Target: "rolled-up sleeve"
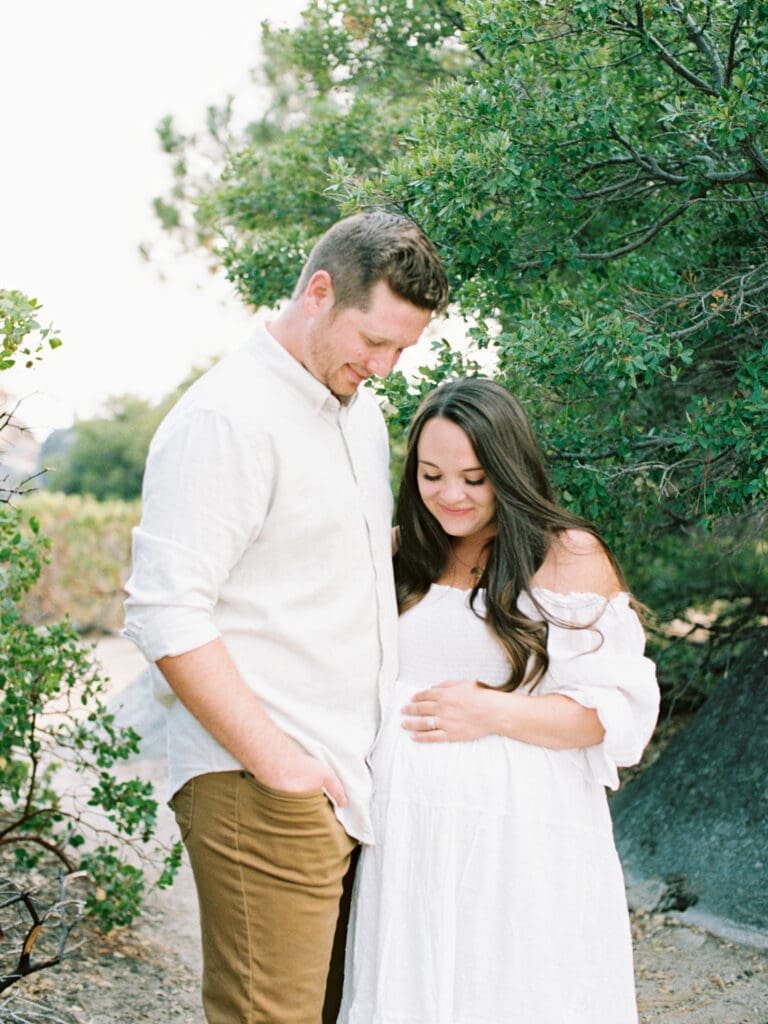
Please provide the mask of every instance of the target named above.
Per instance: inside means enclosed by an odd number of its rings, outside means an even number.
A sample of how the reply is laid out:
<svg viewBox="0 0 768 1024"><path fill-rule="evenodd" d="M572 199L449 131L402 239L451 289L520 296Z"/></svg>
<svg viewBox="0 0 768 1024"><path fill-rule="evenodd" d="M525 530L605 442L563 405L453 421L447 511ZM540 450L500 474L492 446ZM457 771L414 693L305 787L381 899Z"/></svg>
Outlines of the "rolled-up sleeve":
<svg viewBox="0 0 768 1024"><path fill-rule="evenodd" d="M132 572L126 584L127 595L124 635L134 641L150 663L168 655L175 656L201 646L221 635L214 615L221 588L245 549L257 538L269 505L270 451L268 441L240 428L220 412L204 409L172 412L159 429L151 445L144 476L142 518L132 537Z"/></svg>

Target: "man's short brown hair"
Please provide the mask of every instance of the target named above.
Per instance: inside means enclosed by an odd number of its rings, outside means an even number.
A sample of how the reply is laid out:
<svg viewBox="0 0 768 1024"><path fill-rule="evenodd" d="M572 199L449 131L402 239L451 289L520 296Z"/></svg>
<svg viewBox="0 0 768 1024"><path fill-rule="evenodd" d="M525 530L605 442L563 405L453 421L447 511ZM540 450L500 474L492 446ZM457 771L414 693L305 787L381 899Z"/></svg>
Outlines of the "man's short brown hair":
<svg viewBox="0 0 768 1024"><path fill-rule="evenodd" d="M442 312L448 304L448 284L445 270L435 247L420 228L409 218L380 210L375 210L354 215L337 222L318 241L312 250L293 293L294 300L303 293L312 275L324 269L332 279L335 299L334 308L368 308L371 289L383 280L395 294L418 308Z"/></svg>

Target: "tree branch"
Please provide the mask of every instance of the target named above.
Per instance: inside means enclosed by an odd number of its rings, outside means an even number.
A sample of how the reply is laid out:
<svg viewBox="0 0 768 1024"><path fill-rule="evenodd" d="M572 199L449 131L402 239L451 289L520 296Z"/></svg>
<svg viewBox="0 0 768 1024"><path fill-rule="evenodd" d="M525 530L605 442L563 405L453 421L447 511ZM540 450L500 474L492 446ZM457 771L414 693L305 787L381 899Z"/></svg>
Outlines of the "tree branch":
<svg viewBox="0 0 768 1024"><path fill-rule="evenodd" d="M748 139L747 146L748 150L752 158L761 172L760 180L768 180L768 158L759 145L754 137Z"/></svg>
<svg viewBox="0 0 768 1024"><path fill-rule="evenodd" d="M615 447L598 452L573 452L557 449L547 454L547 459L574 461L583 461L587 459L591 462L601 461L616 458L620 458L627 453ZM655 449L673 446L680 443L681 437L658 435L647 435L633 440L631 444L631 450Z"/></svg>
<svg viewBox="0 0 768 1024"><path fill-rule="evenodd" d="M693 303L699 304L700 310L697 318L686 327L675 331L665 332L665 336L672 340L681 340L700 332L712 322L722 317L727 308L732 314L732 324L753 321L750 312L745 307L758 296L768 291L768 263L763 263L714 282L710 280L706 288L673 297L650 310L647 316L634 310L635 315L642 315L647 322L652 322L667 311L689 306ZM719 303L711 309L712 298L718 293L727 299L727 305Z"/></svg>
<svg viewBox="0 0 768 1024"><path fill-rule="evenodd" d="M651 240L665 227L681 216L691 205L691 201L686 201L676 207L668 214L652 226L634 242L628 243L613 250L594 253L578 253L574 255L576 259L587 261L604 261L620 257L638 249Z"/></svg>
<svg viewBox="0 0 768 1024"><path fill-rule="evenodd" d="M762 182L768 177L768 170L764 173L752 170L746 171L725 171L721 172L715 171L712 157L704 155L689 157L688 163L702 162L706 168L706 172L703 176L706 180L715 184L742 184Z"/></svg>
<svg viewBox="0 0 768 1024"><path fill-rule="evenodd" d="M689 180L686 175L673 174L661 168L657 161L651 157L645 156L636 151L629 141L621 136L614 123L610 123L609 128L609 137L616 141L629 152L633 160L641 169L654 178L674 185L683 185Z"/></svg>
<svg viewBox="0 0 768 1024"><path fill-rule="evenodd" d="M735 68L735 57L736 43L744 20L741 12L738 11L732 23L729 35L729 47L725 73L725 83L726 87L730 87L732 75Z"/></svg>
<svg viewBox="0 0 768 1024"><path fill-rule="evenodd" d="M575 174L571 180L577 180L585 175L608 167L617 166L624 166L634 162L633 157L614 157L593 163L587 163Z"/></svg>
<svg viewBox="0 0 768 1024"><path fill-rule="evenodd" d="M699 50L710 62L713 82L711 91L713 95L718 95L722 92L725 81L725 71L717 49L701 28L696 23L691 15L685 9L680 0L671 0L670 5L672 9L676 11L682 23L685 27L688 37L696 46Z"/></svg>
<svg viewBox="0 0 768 1024"><path fill-rule="evenodd" d="M719 95L719 90L716 90L705 81L680 62L661 42L656 36L649 32L644 32L644 37L653 44L662 60L677 74L696 88L712 96Z"/></svg>
<svg viewBox="0 0 768 1024"><path fill-rule="evenodd" d="M638 174L631 178L624 178L612 184L588 192L580 191L577 197L580 200L587 200L596 199L611 195L623 189L631 187L639 183L647 181L647 179Z"/></svg>
<svg viewBox="0 0 768 1024"><path fill-rule="evenodd" d="M15 835L9 838L0 839L0 846L7 845L17 845L25 843L29 843L40 846L47 850L59 859L67 869L68 872L73 872L77 866L58 845L42 836L38 835Z"/></svg>

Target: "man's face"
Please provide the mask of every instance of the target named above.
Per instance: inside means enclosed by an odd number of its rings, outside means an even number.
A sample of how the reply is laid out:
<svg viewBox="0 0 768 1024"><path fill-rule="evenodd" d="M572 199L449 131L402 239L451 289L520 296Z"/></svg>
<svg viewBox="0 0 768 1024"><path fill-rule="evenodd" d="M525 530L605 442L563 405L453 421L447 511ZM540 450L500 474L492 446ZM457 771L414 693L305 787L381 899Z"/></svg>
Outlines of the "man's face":
<svg viewBox="0 0 768 1024"><path fill-rule="evenodd" d="M341 400L351 397L361 382L371 376L384 377L394 368L402 351L416 343L431 318L431 311L419 308L395 295L385 282L379 282L372 288L367 311L351 306L336 312L333 307L333 290L327 278L328 287L322 295L313 277L308 286L307 293L311 308L308 338L302 361L307 370Z"/></svg>

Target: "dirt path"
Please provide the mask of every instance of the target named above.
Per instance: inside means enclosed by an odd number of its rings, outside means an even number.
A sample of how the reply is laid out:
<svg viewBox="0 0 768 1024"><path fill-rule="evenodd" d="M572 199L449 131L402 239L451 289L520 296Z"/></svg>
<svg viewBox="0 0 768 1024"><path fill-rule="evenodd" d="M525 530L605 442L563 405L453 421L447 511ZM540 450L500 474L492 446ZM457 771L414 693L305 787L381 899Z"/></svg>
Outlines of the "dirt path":
<svg viewBox="0 0 768 1024"><path fill-rule="evenodd" d="M185 933L183 905L187 897L186 891L174 889L165 899L152 901L138 928L119 931L103 938L95 934L77 957L60 968L43 973L26 994L49 1004L66 1024L205 1024L199 1001L196 934ZM666 918L641 918L634 920L636 971L641 1024L768 1024L768 954L717 940L705 932L674 923Z"/></svg>
<svg viewBox="0 0 768 1024"><path fill-rule="evenodd" d="M684 925L665 915L633 917L636 981L641 1024L660 1022L667 1024L768 1024L768 952L749 948L719 939L703 930Z"/></svg>
<svg viewBox="0 0 768 1024"><path fill-rule="evenodd" d="M60 967L41 973L24 991L25 996L45 1001L66 1024L205 1024L199 1001L198 981L200 960L194 887L186 864L171 891L153 893L138 925L103 936L91 931L77 956ZM638 913L632 916L640 1024L768 1024L768 952L727 941L669 916ZM142 670L141 658L131 645L115 637L99 643L99 656L118 693ZM152 742L148 755L135 767L164 793L165 765ZM175 827L169 809L161 807L160 830L171 836ZM140 694L137 706L150 712L151 707Z"/></svg>

